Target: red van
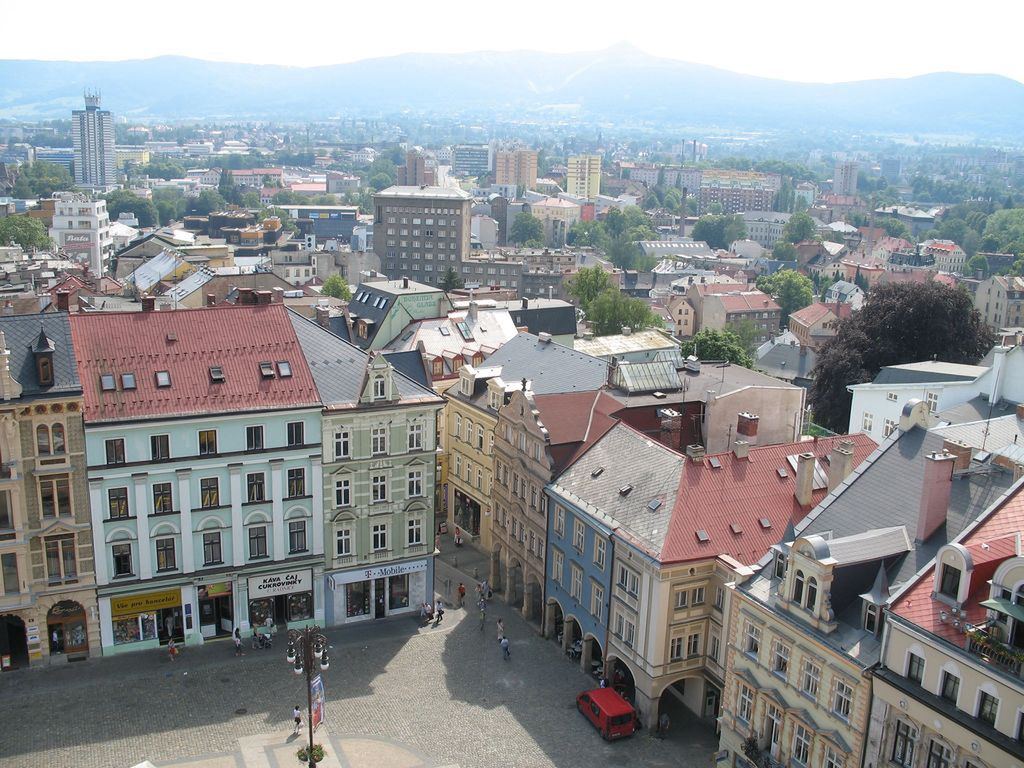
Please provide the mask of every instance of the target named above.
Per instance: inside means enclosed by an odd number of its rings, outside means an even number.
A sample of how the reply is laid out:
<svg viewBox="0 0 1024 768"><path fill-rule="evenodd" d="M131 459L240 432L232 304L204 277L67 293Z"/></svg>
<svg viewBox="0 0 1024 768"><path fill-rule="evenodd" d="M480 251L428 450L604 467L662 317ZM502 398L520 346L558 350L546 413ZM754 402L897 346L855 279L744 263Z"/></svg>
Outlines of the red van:
<svg viewBox="0 0 1024 768"><path fill-rule="evenodd" d="M616 690L609 688L597 688L580 693L577 697L577 708L598 730L606 741L631 736L636 731L636 716L633 708Z"/></svg>

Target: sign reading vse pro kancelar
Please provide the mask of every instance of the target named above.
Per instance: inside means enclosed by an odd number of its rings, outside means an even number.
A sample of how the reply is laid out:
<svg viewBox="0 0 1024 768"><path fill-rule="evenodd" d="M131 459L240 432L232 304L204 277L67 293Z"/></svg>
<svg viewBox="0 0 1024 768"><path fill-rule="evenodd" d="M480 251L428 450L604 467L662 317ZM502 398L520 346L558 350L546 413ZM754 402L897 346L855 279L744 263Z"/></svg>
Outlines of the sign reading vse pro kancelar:
<svg viewBox="0 0 1024 768"><path fill-rule="evenodd" d="M307 569L298 571L280 573L248 578L248 593L249 599L255 599L299 592L310 591L312 587L312 571Z"/></svg>

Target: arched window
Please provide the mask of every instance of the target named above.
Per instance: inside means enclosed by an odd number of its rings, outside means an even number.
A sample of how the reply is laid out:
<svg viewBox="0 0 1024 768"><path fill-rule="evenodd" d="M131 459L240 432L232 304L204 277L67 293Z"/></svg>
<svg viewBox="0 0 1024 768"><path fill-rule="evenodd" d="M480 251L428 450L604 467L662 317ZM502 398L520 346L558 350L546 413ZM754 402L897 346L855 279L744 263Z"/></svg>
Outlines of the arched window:
<svg viewBox="0 0 1024 768"><path fill-rule="evenodd" d="M817 585L816 581L813 577L808 580L807 587L807 597L805 607L809 610L814 610L816 606L817 592Z"/></svg>
<svg viewBox="0 0 1024 768"><path fill-rule="evenodd" d="M48 456L51 452L50 435L49 428L45 425L39 425L36 430L37 442L37 453L41 456Z"/></svg>
<svg viewBox="0 0 1024 768"><path fill-rule="evenodd" d="M63 425L59 424L54 424L51 428L51 434L52 450L53 454L58 455L65 453L65 434Z"/></svg>
<svg viewBox="0 0 1024 768"><path fill-rule="evenodd" d="M802 605L803 601L805 578L803 573L801 570L797 570L794 578L793 597L793 601Z"/></svg>

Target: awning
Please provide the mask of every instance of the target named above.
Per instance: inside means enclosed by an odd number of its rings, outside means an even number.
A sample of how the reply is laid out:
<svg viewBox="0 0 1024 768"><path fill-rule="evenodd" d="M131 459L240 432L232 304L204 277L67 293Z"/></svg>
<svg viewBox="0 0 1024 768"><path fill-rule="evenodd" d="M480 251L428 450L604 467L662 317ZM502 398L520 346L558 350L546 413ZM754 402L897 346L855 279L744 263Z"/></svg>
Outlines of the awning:
<svg viewBox="0 0 1024 768"><path fill-rule="evenodd" d="M980 602L981 606L1009 616L1015 620L1024 623L1024 605L1019 605L1001 597L996 597Z"/></svg>

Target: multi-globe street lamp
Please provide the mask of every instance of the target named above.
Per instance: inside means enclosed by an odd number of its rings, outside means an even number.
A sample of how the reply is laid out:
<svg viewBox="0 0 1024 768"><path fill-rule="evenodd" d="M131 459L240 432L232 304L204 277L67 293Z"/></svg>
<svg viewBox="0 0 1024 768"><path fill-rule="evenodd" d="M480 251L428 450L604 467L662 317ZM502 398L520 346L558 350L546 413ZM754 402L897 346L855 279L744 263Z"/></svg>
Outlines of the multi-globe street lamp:
<svg viewBox="0 0 1024 768"><path fill-rule="evenodd" d="M300 629L288 630L288 642L286 658L297 676L305 673L307 696L308 752L308 764L314 767L313 749L314 745L313 738L314 727L313 718L313 700L312 685L314 674L314 664L318 664L320 670L327 670L329 666L328 649L328 640L318 626L313 625Z"/></svg>

